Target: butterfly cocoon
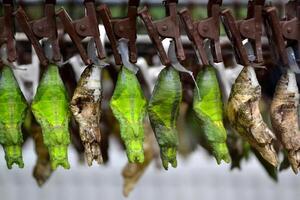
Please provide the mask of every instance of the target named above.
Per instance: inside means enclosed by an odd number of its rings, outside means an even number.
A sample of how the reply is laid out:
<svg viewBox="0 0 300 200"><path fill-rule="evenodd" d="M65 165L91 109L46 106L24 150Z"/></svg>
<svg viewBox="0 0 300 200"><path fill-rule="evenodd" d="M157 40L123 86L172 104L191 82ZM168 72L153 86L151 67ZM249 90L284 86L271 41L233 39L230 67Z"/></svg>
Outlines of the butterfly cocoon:
<svg viewBox="0 0 300 200"><path fill-rule="evenodd" d="M276 167L278 164L278 159L277 154L274 148L274 143L276 138L273 132L271 131L263 120L262 116L259 109L259 103L261 96L261 88L257 80L254 68L250 66L246 66L240 73L232 87L230 96L228 101L227 108L227 113L228 119L232 127L245 139L249 142L249 144L259 152L263 158L271 164Z"/></svg>
<svg viewBox="0 0 300 200"><path fill-rule="evenodd" d="M87 160L89 166L91 166L94 159L100 165L103 161L100 146L101 135L100 130L101 104L102 96L101 71L100 67L92 65L88 65L82 74L79 81L72 98L70 107L72 112L74 116L79 125L80 137L82 142L85 149L85 153Z"/></svg>
<svg viewBox="0 0 300 200"><path fill-rule="evenodd" d="M4 66L1 71L0 86L0 142L4 149L7 166L10 170L12 168L13 164L17 164L20 168L24 168L24 164L22 154L22 149L23 137L21 127L26 115L26 111L28 107L27 103L24 97L14 76L12 69L8 66Z"/></svg>
<svg viewBox="0 0 300 200"><path fill-rule="evenodd" d="M176 124L179 112L179 109L182 98L182 88L180 80L179 72L174 69L175 68L169 66L164 68L160 73L149 102L148 109L149 118L156 137L156 139L160 148L160 153L162 161L163 167L167 170L169 162L173 167L177 167L177 158L178 138L178 134L176 128Z"/></svg>
<svg viewBox="0 0 300 200"><path fill-rule="evenodd" d="M274 96L271 105L271 122L275 133L278 138L287 152L287 156L293 170L297 175L300 165L300 136L298 118L299 96L299 92L295 74L289 70L283 74L277 84Z"/></svg>
<svg viewBox="0 0 300 200"><path fill-rule="evenodd" d="M223 124L223 105L221 95L221 93L215 71L212 66L206 66L199 73L196 80L199 90L196 87L194 91L194 96L193 109L195 113L201 128L200 132L202 133L209 150L214 156L216 159L219 165L223 159L227 163L229 163L231 159L229 153L226 143L227 134Z"/></svg>
<svg viewBox="0 0 300 200"><path fill-rule="evenodd" d="M114 92L112 98L110 102L110 106L112 110L114 115L120 123L120 127L121 137L125 144L126 150L127 155L129 162L134 163L135 162L140 163L144 163L144 152L143 148L144 138L144 128L143 126L146 113L146 108L147 102L145 98L141 87L135 74L124 66L120 70Z"/></svg>
<svg viewBox="0 0 300 200"><path fill-rule="evenodd" d="M37 92L32 103L32 111L36 119L41 126L42 127L43 139L45 145L49 150L51 165L51 167L54 171L59 165L69 170L70 166L68 160L68 146L70 143L70 137L68 128L70 117L69 107L68 103L67 92L59 74L58 66L50 64L44 73L37 90Z"/></svg>

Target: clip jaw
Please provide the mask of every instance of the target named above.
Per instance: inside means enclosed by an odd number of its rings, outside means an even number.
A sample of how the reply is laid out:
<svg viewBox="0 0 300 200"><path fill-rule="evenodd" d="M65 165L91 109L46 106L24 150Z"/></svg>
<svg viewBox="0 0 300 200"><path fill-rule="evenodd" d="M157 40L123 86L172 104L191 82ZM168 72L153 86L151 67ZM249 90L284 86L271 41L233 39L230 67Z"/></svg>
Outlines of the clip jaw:
<svg viewBox="0 0 300 200"><path fill-rule="evenodd" d="M263 60L262 45L262 12L265 1L263 0L250 0L248 3L248 9L247 18L243 20L237 22L240 34L241 34L242 38L247 38L250 42L254 49L255 59L254 63L261 65L265 61Z"/></svg>
<svg viewBox="0 0 300 200"><path fill-rule="evenodd" d="M287 12L286 20L280 22L282 33L284 37L289 43L292 43L297 42L298 52L300 52L300 1L291 1L286 4L286 14Z"/></svg>
<svg viewBox="0 0 300 200"><path fill-rule="evenodd" d="M121 66L122 62L121 56L117 48L119 39L124 38L128 40L129 59L131 63L137 63L137 55L136 38L137 32L136 25L137 15L137 11L139 4L140 0L130 0L128 4L128 10L127 17L122 19L112 19L111 13L108 7L104 4L98 7L97 10L101 18L111 44L112 49L116 64Z"/></svg>
<svg viewBox="0 0 300 200"><path fill-rule="evenodd" d="M222 11L222 21L227 35L231 42L234 47L233 49L234 49L236 55L236 59L238 63L244 66L248 66L250 65L247 54L246 50L243 45L242 43L242 39L237 25L233 16L230 10L228 9L224 9L226 10Z"/></svg>
<svg viewBox="0 0 300 200"><path fill-rule="evenodd" d="M29 20L25 12L21 7L17 10L15 14L17 21L32 44L42 65L46 67L49 61L45 55L44 51L39 41L40 39L44 38L48 38L52 46L53 52L53 61L61 61L61 56L59 48L57 29L56 25L55 12L55 1L51 0L46 0L45 9L45 17L40 19L29 22Z"/></svg>
<svg viewBox="0 0 300 200"><path fill-rule="evenodd" d="M13 62L17 59L17 55L16 50L14 43L14 30L13 11L13 1L7 0L3 0L3 4L4 16L2 17L0 17L0 47L4 44L6 43L7 49L7 59L9 62Z"/></svg>
<svg viewBox="0 0 300 200"><path fill-rule="evenodd" d="M281 27L279 18L277 16L277 11L275 7L267 7L264 9L265 21L264 19L266 33L267 33L270 43L275 45L275 47L274 47L278 52L276 53L277 57L281 58L281 60L284 66L289 66L289 62L287 53L285 47L285 43Z"/></svg>
<svg viewBox="0 0 300 200"><path fill-rule="evenodd" d="M57 13L57 14L61 21L63 25L65 30L69 35L71 39L77 48L82 59L85 64L88 65L92 64L92 60L89 58L83 45L81 42L84 38L89 37L93 37L95 44L98 56L100 59L104 59L105 57L103 46L100 40L100 33L98 28L98 24L96 12L95 7L95 2L92 0L85 0L84 4L86 9L86 16L78 20L74 21L73 21L65 10L65 9L61 8Z"/></svg>
<svg viewBox="0 0 300 200"><path fill-rule="evenodd" d="M145 6L139 13L139 15L142 19L147 29L149 35L159 54L162 64L167 65L165 66L171 65L171 62L163 48L162 40L166 38L172 38L175 43L176 50L176 54L179 61L185 60L185 56L183 46L180 37L180 30L179 23L177 19L177 13L176 8L177 4L177 0L168 0L164 1L166 10L167 17L161 20L153 22L147 8Z"/></svg>
<svg viewBox="0 0 300 200"><path fill-rule="evenodd" d="M220 41L219 42L220 32L219 20L220 14L220 7L223 1L214 1L210 0L208 6L208 12L209 18L199 21L193 21L191 14L188 9L184 9L179 12L179 15L183 23L188 37L194 44L199 54L201 60L204 65L209 65L209 61L204 48L204 40L209 38L213 52L213 57L215 62L222 62L222 57Z"/></svg>

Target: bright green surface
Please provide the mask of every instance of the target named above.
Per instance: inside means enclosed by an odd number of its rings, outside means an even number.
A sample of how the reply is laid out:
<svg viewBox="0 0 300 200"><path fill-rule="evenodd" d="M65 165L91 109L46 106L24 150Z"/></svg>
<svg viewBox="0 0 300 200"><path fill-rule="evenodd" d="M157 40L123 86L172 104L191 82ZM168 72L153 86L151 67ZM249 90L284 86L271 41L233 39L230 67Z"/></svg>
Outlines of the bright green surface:
<svg viewBox="0 0 300 200"><path fill-rule="evenodd" d="M44 142L49 150L52 169L56 169L60 165L64 167L65 169L69 169L70 167L68 160L68 146L70 142L70 137L68 129L69 118L70 116L68 103L67 92L61 79L59 74L58 67L54 65L49 65L48 68L43 77L38 88L37 93L32 104L32 110L35 117L42 127L43 135Z"/></svg>
<svg viewBox="0 0 300 200"><path fill-rule="evenodd" d="M194 102L193 107L197 117L199 118L199 122L201 126L202 130L198 130L204 135L204 137L210 150L215 157L219 165L223 159L226 163L230 162L230 157L226 143L226 131L223 124L223 106L221 97L221 93L215 71L213 67L209 66L199 72L196 82L200 90L199 93L195 88L194 93Z"/></svg>
<svg viewBox="0 0 300 200"><path fill-rule="evenodd" d="M173 167L177 167L177 162L176 158L178 143L178 134L176 128L176 123L179 112L179 108L182 97L182 88L178 71L177 71L172 67L165 67L160 73L153 92L149 103L148 110L149 116L153 130L154 130L160 148L162 163L165 169L168 169L169 162Z"/></svg>
<svg viewBox="0 0 300 200"><path fill-rule="evenodd" d="M14 76L12 71L9 67L5 66L2 71L0 82L0 142L4 149L7 166L10 170L13 164L17 164L20 168L24 167L22 156L22 148L23 138L21 130L21 125L24 120L27 107L27 103L24 97Z"/></svg>
<svg viewBox="0 0 300 200"><path fill-rule="evenodd" d="M143 148L144 136L144 132L143 121L146 114L146 107L147 103L140 85L135 74L130 71L125 67L122 67L119 73L118 78L114 92L110 104L113 113L119 122L120 124L121 137L124 142L126 147L126 151L129 162L135 162L144 163L144 152Z"/></svg>

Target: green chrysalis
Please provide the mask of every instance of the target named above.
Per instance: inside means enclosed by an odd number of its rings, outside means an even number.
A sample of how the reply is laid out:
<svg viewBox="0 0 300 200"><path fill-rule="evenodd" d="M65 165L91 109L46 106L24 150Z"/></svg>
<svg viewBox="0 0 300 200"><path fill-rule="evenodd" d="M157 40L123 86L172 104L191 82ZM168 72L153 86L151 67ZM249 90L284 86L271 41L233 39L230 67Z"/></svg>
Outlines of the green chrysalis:
<svg viewBox="0 0 300 200"><path fill-rule="evenodd" d="M51 168L54 170L60 165L64 167L65 169L69 169L70 167L68 160L68 146L70 143L70 137L68 127L70 116L67 94L67 92L61 79L59 73L57 65L50 64L47 69L41 81L39 86L35 97L32 103L32 110L34 115L36 119L42 127L44 144L46 145L49 151L51 164Z"/></svg>
<svg viewBox="0 0 300 200"><path fill-rule="evenodd" d="M179 109L182 98L182 88L180 80L179 72L172 67L165 67L160 73L153 92L149 102L148 108L149 118L156 137L158 143L160 147L160 152L163 166L167 171L169 162L174 168L177 167L177 160L176 160L178 144L178 134L176 128L176 124L179 112Z"/></svg>
<svg viewBox="0 0 300 200"><path fill-rule="evenodd" d="M13 164L17 164L21 168L25 167L24 166L22 155L22 148L23 138L22 134L21 129L22 124L25 118L26 112L28 106L26 101L23 95L15 78L12 70L7 66L3 66L0 82L0 142L4 149L5 153L5 157L8 169L11 169Z"/></svg>
<svg viewBox="0 0 300 200"><path fill-rule="evenodd" d="M118 78L114 92L110 104L113 113L119 122L121 131L121 137L125 144L127 155L129 162L135 162L144 163L144 152L143 148L144 136L144 129L143 124L144 118L146 114L146 108L147 102L145 98L142 90L137 78L136 75L125 67L122 67L119 73Z"/></svg>
<svg viewBox="0 0 300 200"><path fill-rule="evenodd" d="M231 161L230 157L226 143L227 134L223 124L223 106L220 89L214 68L210 66L206 66L199 73L196 80L197 84L200 89L199 93L197 89L194 90L194 98L193 109L197 117L200 124L201 130L198 130L202 133L209 150L214 156L218 164L223 160L228 163Z"/></svg>

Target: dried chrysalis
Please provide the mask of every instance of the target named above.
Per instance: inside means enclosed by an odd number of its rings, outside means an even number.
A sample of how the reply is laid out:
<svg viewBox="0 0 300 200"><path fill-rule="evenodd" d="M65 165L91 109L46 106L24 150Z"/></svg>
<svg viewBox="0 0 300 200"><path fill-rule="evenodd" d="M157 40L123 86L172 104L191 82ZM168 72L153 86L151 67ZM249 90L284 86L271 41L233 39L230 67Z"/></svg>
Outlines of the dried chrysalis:
<svg viewBox="0 0 300 200"><path fill-rule="evenodd" d="M264 122L261 114L259 108L259 103L261 96L261 89L256 77L253 67L248 66L243 68L243 69L236 80L232 88L227 107L227 112L228 118L232 127L245 139L249 142L251 146L255 148L262 156L267 161L274 166L278 166L278 160L276 152L274 148L274 142L276 138L272 132L267 126Z"/></svg>
<svg viewBox="0 0 300 200"><path fill-rule="evenodd" d="M298 120L299 91L298 89L295 75L292 71L288 70L288 72L282 75L277 85L271 106L271 120L274 131L276 135L281 142L284 148L287 152L287 156L293 170L297 175L300 165L300 136Z"/></svg>
<svg viewBox="0 0 300 200"><path fill-rule="evenodd" d="M123 189L123 193L126 198L129 194L134 188L150 164L154 157L155 153L154 143L155 139L150 125L148 121L145 124L145 129L146 135L145 133L144 150L145 158L143 163L127 163L125 167L123 168L122 175L124 180Z"/></svg>
<svg viewBox="0 0 300 200"><path fill-rule="evenodd" d="M72 98L70 107L74 117L79 125L80 137L82 141L85 151L86 158L89 166L91 166L94 159L100 165L103 161L100 146L101 135L100 130L101 104L102 96L101 75L101 71L100 67L92 65L88 65L82 74L79 81Z"/></svg>

